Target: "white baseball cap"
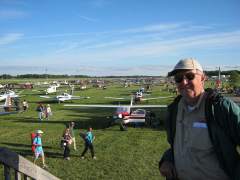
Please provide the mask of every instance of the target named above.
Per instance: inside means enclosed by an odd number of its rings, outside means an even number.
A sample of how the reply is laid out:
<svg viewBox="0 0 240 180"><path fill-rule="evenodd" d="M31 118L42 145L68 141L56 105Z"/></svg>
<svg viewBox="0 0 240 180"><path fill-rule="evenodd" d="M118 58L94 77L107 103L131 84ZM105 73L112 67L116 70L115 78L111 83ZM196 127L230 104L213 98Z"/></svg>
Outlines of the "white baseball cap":
<svg viewBox="0 0 240 180"><path fill-rule="evenodd" d="M38 134L42 134L44 132L40 130L36 130L37 135Z"/></svg>
<svg viewBox="0 0 240 180"><path fill-rule="evenodd" d="M172 76L176 74L179 70L198 70L202 72L203 72L203 69L199 62L196 59L192 58L184 58L186 59L182 59L177 63L172 71L168 73L168 76Z"/></svg>

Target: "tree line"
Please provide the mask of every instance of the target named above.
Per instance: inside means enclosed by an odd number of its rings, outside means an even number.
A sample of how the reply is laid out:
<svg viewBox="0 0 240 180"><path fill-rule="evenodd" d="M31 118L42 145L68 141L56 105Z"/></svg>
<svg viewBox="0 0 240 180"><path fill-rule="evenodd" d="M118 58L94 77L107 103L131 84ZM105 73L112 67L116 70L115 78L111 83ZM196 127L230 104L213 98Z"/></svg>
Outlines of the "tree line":
<svg viewBox="0 0 240 180"><path fill-rule="evenodd" d="M69 75L65 74L61 75L47 74L24 74L18 75L2 74L0 77L2 79L20 79L25 78L34 79L51 78L102 78L133 78L150 77L162 77L160 76L145 76L141 75L125 76L97 76L79 75ZM221 75L227 75L236 74L240 75L240 71L236 70L231 70L227 71L221 71ZM214 70L216 71L205 71L206 75L209 76L218 76L218 70Z"/></svg>

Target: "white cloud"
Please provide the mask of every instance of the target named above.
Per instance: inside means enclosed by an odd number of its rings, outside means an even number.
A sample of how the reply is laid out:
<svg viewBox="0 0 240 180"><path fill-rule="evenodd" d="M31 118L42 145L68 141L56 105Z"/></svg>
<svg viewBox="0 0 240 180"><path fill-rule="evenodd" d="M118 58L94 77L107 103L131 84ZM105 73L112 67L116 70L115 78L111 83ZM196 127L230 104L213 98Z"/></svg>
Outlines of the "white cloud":
<svg viewBox="0 0 240 180"><path fill-rule="evenodd" d="M80 18L86 21L91 22L96 22L98 20L96 19L85 16L79 16Z"/></svg>
<svg viewBox="0 0 240 180"><path fill-rule="evenodd" d="M28 62L33 65L40 61L44 65L63 67L71 69L70 73L75 72L78 67L82 67L81 72L89 72L83 70L84 68L97 74L112 73L119 75L131 73L133 74L152 73L156 74L167 71L165 68L161 69L159 64L163 64L162 59L165 64L172 62L167 59L174 59L183 55L193 54L195 52L200 52L197 54L203 54L207 57L212 49L212 57L220 52L224 53L228 53L220 49L239 49L240 45L240 30L230 31L214 32L214 26L195 26L188 23L170 23L168 24L159 24L130 29L100 32L86 33L71 33L47 35L41 35L28 37L24 37L24 40L33 40L36 38L42 39L35 44L31 44L32 54L16 61L21 62ZM0 39L0 45L12 43L23 37L23 34L8 34ZM39 42L41 42L46 46L46 50L40 56L38 52L34 57L34 49L40 50ZM106 65L111 63L115 65L112 68ZM107 72L100 72L106 68ZM94 67L90 67L89 64L94 64ZM104 66L104 68L99 68L99 66ZM146 65L139 66L143 63ZM124 63L128 67L123 66Z"/></svg>
<svg viewBox="0 0 240 180"><path fill-rule="evenodd" d="M17 41L23 37L23 34L17 33L11 33L7 34L1 37L0 35L0 45L5 45L16 42Z"/></svg>

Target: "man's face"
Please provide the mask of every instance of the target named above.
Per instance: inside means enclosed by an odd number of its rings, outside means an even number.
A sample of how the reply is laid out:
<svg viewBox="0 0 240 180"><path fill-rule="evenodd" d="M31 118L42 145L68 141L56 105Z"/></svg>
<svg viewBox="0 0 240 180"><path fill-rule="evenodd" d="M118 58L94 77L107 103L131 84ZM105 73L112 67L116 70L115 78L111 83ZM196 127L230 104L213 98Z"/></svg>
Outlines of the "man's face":
<svg viewBox="0 0 240 180"><path fill-rule="evenodd" d="M204 88L204 82L205 78L203 73L199 71L195 70L184 70L182 71L177 73L174 77L176 84L177 88L179 92L187 102L191 103L195 103L198 99L199 95L203 92Z"/></svg>

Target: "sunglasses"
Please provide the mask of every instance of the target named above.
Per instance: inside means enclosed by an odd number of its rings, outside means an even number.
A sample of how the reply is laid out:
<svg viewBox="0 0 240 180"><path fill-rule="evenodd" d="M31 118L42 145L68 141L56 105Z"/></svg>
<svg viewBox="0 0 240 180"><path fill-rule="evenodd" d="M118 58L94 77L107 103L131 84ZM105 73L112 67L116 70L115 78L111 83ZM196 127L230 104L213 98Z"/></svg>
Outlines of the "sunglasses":
<svg viewBox="0 0 240 180"><path fill-rule="evenodd" d="M189 73L181 74L176 74L174 77L175 82L178 83L180 83L184 80L182 79L187 79L189 81L193 80L195 77L196 73L190 72Z"/></svg>

